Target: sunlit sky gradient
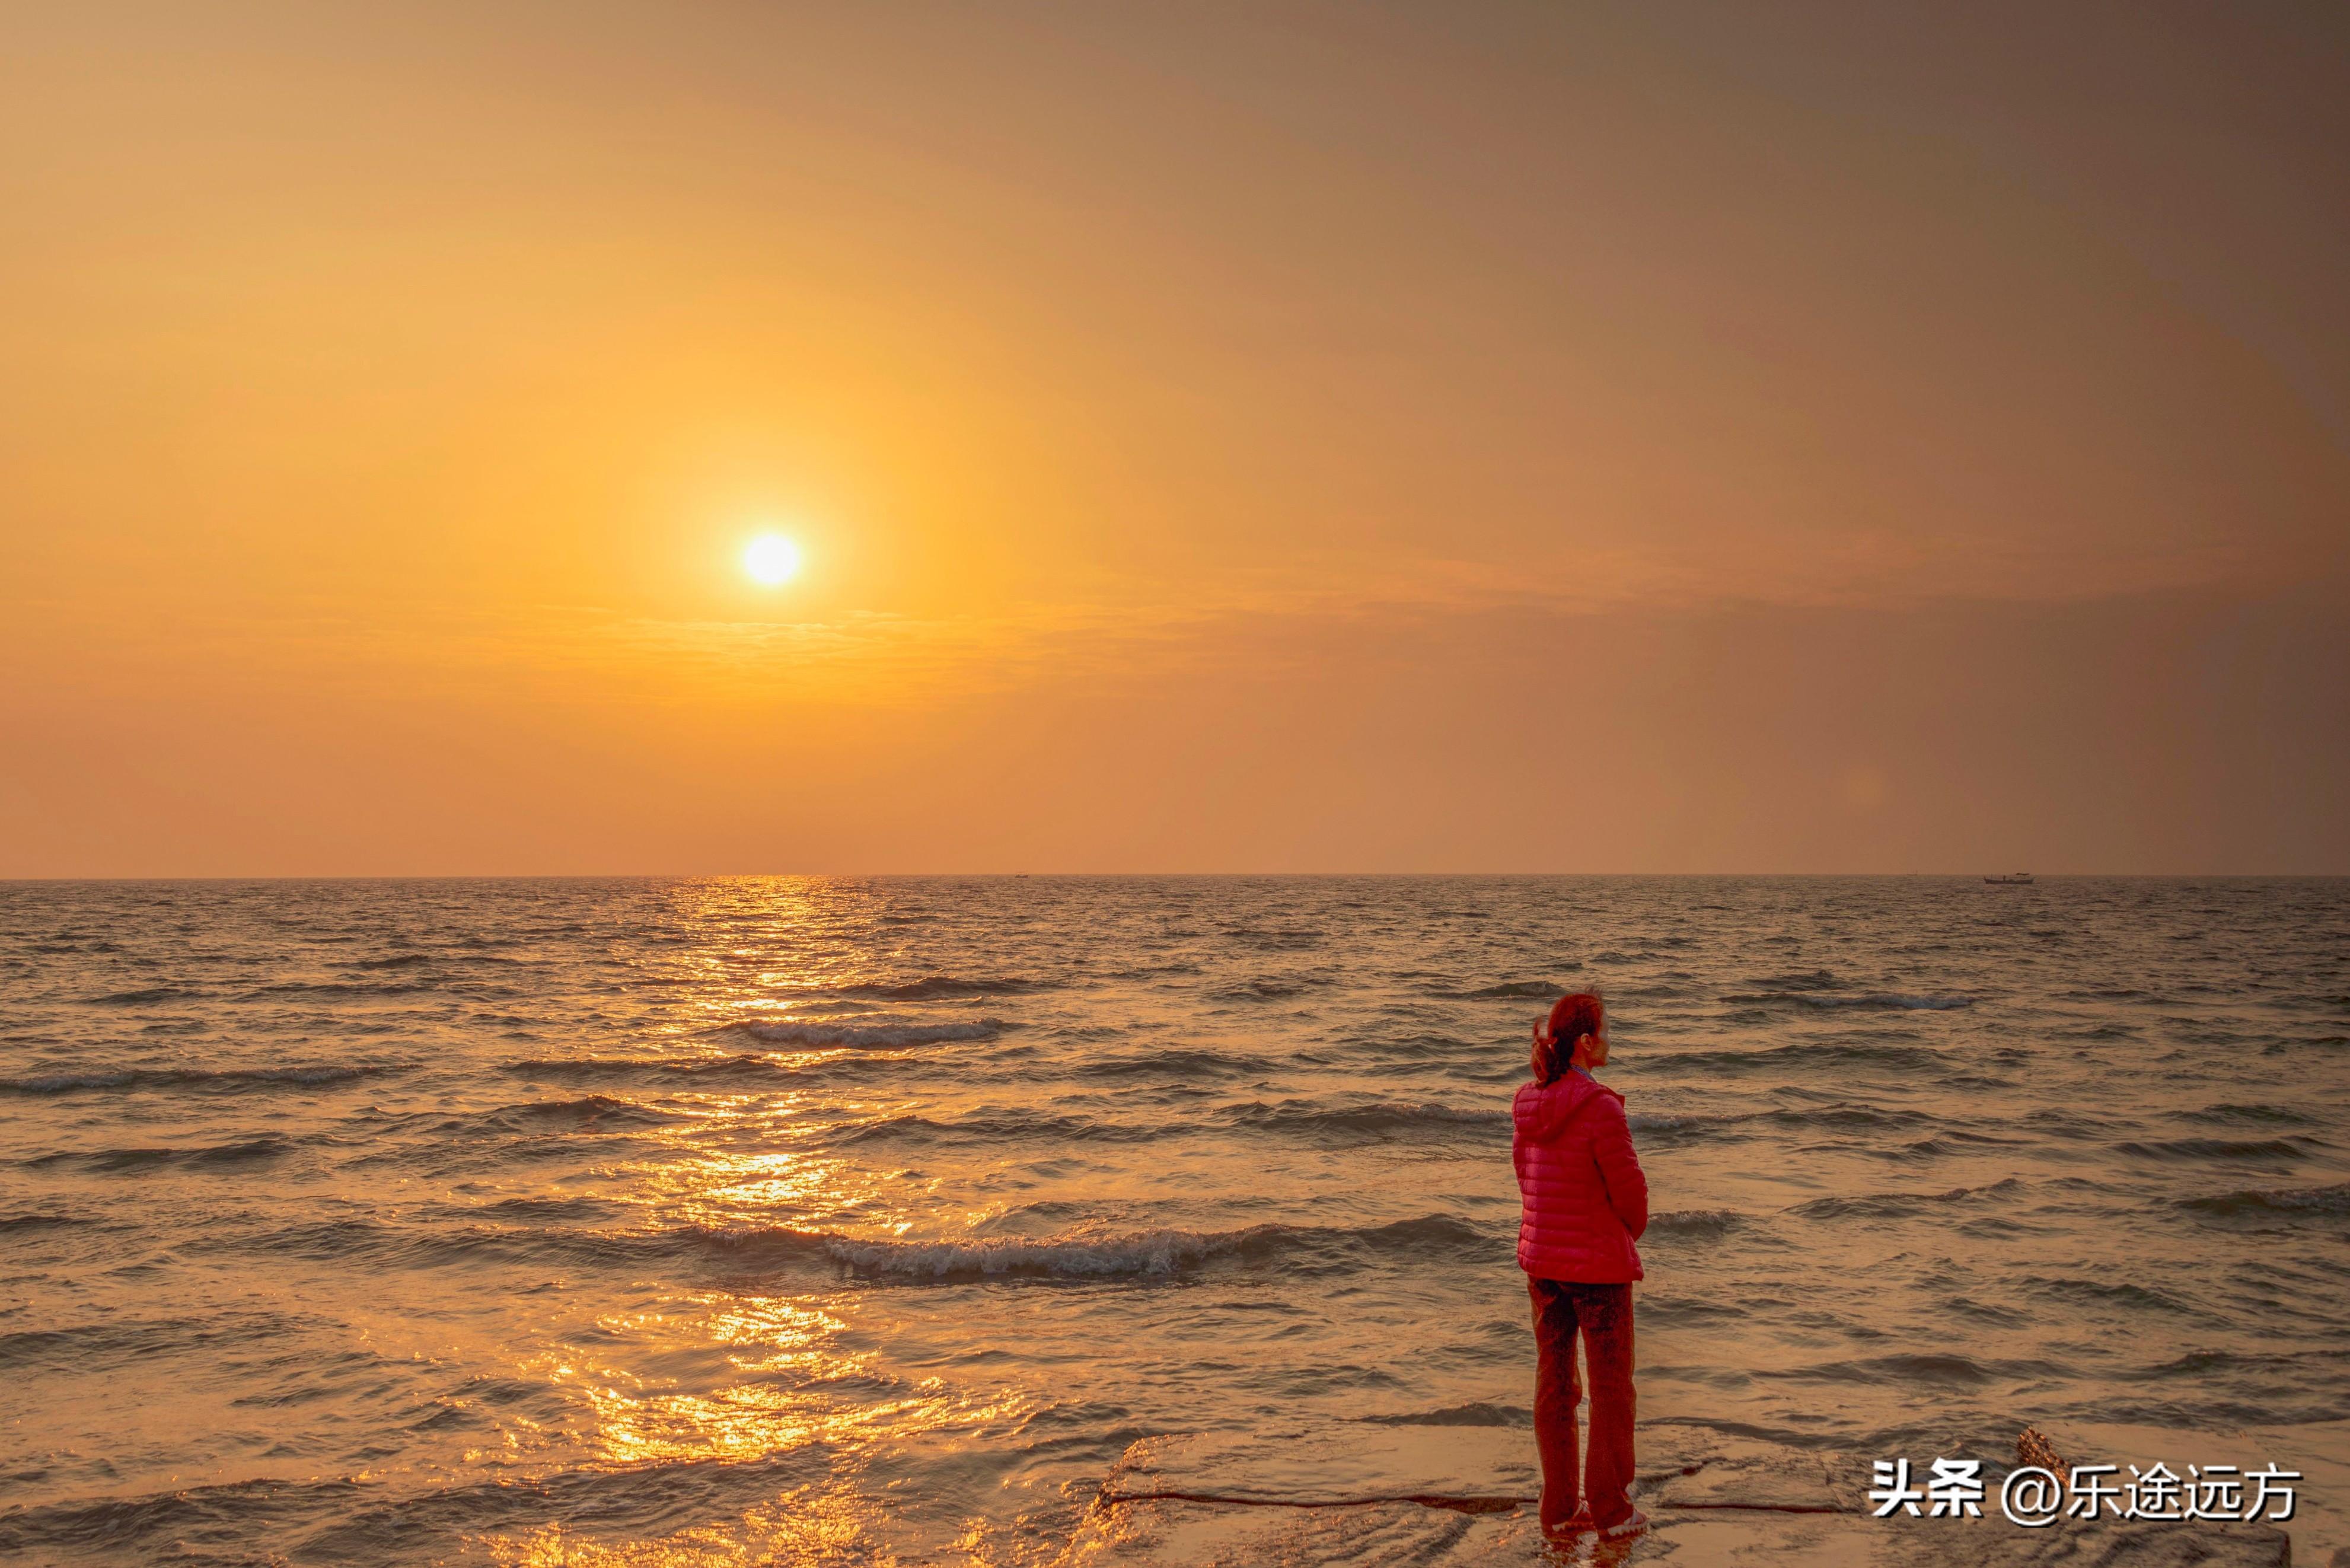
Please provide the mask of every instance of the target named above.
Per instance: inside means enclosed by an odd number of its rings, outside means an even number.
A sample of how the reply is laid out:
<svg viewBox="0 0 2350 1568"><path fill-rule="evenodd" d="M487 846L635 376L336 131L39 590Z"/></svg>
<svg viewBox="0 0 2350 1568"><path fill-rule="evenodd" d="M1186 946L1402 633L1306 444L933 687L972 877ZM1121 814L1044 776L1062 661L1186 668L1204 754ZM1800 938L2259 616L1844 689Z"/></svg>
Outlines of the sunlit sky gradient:
<svg viewBox="0 0 2350 1568"><path fill-rule="evenodd" d="M2341 10L2231 7L289 5L39 7L6 23L0 96L0 876L833 870L2349 871L2350 676L2350 24ZM772 530L805 553L795 579L763 588L742 569L747 541Z"/></svg>

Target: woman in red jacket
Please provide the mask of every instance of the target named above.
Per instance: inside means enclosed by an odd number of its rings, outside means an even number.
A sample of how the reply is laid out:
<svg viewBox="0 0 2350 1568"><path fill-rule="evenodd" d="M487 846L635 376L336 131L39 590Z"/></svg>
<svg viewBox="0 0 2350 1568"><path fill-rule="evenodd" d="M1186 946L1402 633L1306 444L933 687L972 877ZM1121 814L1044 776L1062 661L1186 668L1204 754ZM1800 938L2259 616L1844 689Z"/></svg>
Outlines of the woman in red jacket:
<svg viewBox="0 0 2350 1568"><path fill-rule="evenodd" d="M1534 1420L1544 1477L1539 1516L1546 1535L1594 1529L1607 1536L1629 1535L1648 1522L1631 1502L1634 1415L1632 1282L1644 1275L1635 1243L1648 1222L1648 1187L1631 1140L1622 1097L1590 1075L1608 1060L1608 1042L1601 997L1585 993L1562 997L1534 1033L1532 1082L1519 1087L1513 1104L1513 1159L1523 1202L1517 1259L1528 1276L1538 1349ZM1575 1346L1583 1339L1591 1404L1588 1471L1578 1486Z"/></svg>

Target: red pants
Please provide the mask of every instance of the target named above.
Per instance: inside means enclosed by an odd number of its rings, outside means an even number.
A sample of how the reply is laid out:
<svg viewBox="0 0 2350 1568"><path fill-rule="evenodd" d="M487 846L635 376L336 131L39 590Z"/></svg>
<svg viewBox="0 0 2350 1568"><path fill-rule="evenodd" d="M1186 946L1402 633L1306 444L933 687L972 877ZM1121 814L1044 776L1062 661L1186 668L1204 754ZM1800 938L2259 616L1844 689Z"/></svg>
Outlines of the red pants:
<svg viewBox="0 0 2350 1568"><path fill-rule="evenodd" d="M1529 1278L1538 1355L1534 1417L1544 1477L1539 1517L1545 1532L1565 1524L1586 1503L1592 1526L1602 1530L1623 1521L1634 1511L1627 1492L1634 1477L1633 1308L1629 1283L1575 1283ZM1584 1345L1591 1407L1588 1469L1578 1477L1576 1407L1583 1392L1576 1374L1575 1344L1579 1334Z"/></svg>

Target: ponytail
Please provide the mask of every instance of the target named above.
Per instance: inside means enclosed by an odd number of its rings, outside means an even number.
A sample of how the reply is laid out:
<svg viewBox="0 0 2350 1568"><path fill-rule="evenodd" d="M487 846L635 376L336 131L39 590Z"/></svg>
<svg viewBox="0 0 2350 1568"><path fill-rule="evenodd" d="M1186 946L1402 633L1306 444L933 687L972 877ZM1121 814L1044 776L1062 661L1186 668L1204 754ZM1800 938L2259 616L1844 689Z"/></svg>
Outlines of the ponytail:
<svg viewBox="0 0 2350 1568"><path fill-rule="evenodd" d="M1565 995L1555 1002L1544 1022L1535 1027L1533 1068L1536 1083L1546 1087L1567 1071L1576 1042L1586 1034L1596 1034L1604 1025L1604 1002L1596 992Z"/></svg>

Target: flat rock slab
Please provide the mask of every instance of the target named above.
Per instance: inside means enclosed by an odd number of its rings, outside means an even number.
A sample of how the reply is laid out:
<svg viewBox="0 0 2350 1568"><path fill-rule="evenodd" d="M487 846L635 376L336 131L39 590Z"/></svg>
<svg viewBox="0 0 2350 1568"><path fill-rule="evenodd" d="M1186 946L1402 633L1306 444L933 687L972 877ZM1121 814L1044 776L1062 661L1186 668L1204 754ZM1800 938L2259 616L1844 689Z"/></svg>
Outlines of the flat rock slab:
<svg viewBox="0 0 2350 1568"><path fill-rule="evenodd" d="M1143 1439L1131 1445L1103 1485L1106 1497L1321 1506L1399 1501L1448 1502L1459 1508L1506 1511L1540 1494L1539 1467L1529 1432L1507 1428L1403 1427L1336 1423L1270 1434L1190 1434Z"/></svg>
<svg viewBox="0 0 2350 1568"><path fill-rule="evenodd" d="M1406 1501L1470 1511L1501 1511L1539 1501L1541 1477L1532 1433L1523 1428L1414 1427L1329 1422L1265 1434L1188 1434L1144 1439L1130 1446L1101 1489L1107 1500L1169 1500L1324 1506ZM1839 1454L1785 1447L1683 1424L1658 1422L1639 1429L1635 1497L1668 1506L1819 1512L1859 1511L1868 1469Z"/></svg>
<svg viewBox="0 0 2350 1568"><path fill-rule="evenodd" d="M1879 1521L1866 1516L1653 1509L1651 1529L1628 1542L1601 1543L1591 1538L1546 1556L1532 1507L1481 1514L1405 1502L1295 1507L1154 1500L1098 1505L1082 1525L1066 1561L1071 1568L1305 1568L1406 1563L1444 1568L1487 1564L1715 1568L2289 1568L2290 1544L2282 1532L2260 1525L2214 1527L2132 1523L2026 1531L1996 1518L1976 1521Z"/></svg>
<svg viewBox="0 0 2350 1568"><path fill-rule="evenodd" d="M1520 1428L1419 1428L1332 1422L1270 1434L1191 1434L1136 1442L1109 1474L1066 1555L1070 1568L1207 1568L1404 1563L1435 1565L1558 1563L1710 1568L1752 1564L1860 1564L1874 1568L2022 1568L2033 1564L2104 1568L2285 1568L2291 1549L2282 1532L2262 1525L2066 1523L2026 1531L1996 1515L1982 1520L1873 1519L1864 1508L1868 1466L1843 1456L1665 1423L1641 1428L1636 1497L1654 1524L1629 1542L1584 1542L1546 1558L1534 1507L1541 1482L1531 1432Z"/></svg>

